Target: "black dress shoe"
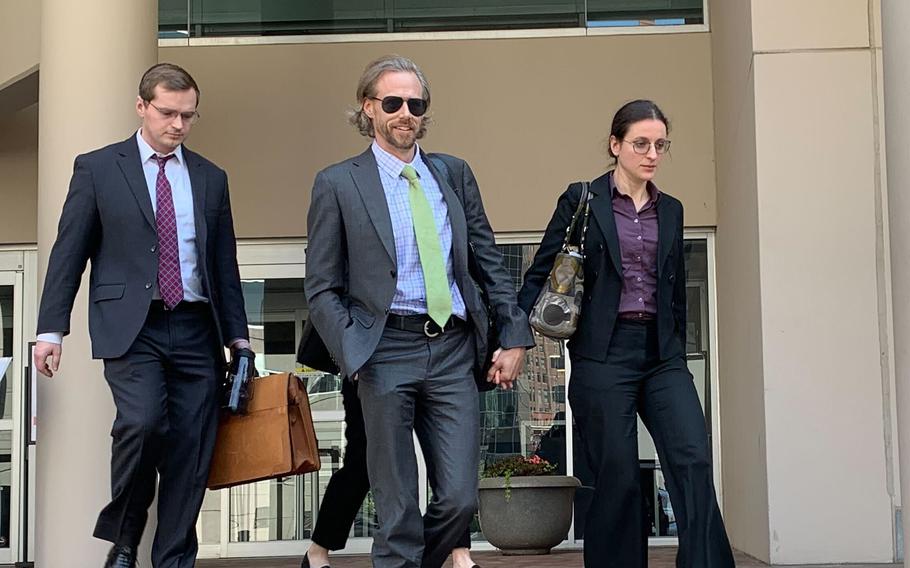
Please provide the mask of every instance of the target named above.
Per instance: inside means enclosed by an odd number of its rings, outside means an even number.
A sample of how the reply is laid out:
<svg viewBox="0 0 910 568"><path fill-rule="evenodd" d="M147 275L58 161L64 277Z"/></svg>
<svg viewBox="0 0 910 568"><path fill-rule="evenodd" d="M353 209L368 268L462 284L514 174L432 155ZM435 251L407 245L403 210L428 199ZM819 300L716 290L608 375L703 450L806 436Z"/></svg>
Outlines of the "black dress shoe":
<svg viewBox="0 0 910 568"><path fill-rule="evenodd" d="M137 562L136 558L137 554L136 548L128 546L118 545L113 545L109 553L103 568L136 568Z"/></svg>
<svg viewBox="0 0 910 568"><path fill-rule="evenodd" d="M308 554L305 554L301 563L301 568L312 568L308 558ZM319 568L331 568L328 564L321 567Z"/></svg>

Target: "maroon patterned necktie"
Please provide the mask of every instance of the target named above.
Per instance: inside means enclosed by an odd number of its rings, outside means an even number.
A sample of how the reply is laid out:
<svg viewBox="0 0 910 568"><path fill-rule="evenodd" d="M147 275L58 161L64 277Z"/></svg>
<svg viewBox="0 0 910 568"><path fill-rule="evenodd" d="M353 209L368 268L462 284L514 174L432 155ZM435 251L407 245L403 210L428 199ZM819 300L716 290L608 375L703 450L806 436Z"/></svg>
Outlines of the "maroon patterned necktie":
<svg viewBox="0 0 910 568"><path fill-rule="evenodd" d="M158 237L158 283L160 296L167 308L172 310L183 298L183 287L180 270L179 252L176 225L176 218L173 201L171 186L165 174L165 166L168 160L176 156L172 154L167 156L154 156L159 168L156 184L156 225Z"/></svg>

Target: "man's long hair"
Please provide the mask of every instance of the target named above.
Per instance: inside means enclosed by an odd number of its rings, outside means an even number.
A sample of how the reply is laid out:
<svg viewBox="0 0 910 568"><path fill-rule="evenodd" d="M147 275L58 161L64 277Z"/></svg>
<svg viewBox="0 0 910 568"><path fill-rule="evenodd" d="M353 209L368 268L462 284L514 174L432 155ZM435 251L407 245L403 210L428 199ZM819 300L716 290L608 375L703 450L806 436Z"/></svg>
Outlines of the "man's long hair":
<svg viewBox="0 0 910 568"><path fill-rule="evenodd" d="M372 119L363 110L363 105L366 100L376 95L376 84L385 72L409 72L414 74L418 79L422 87L423 95L429 106L430 100L430 89L428 81L417 65L409 59L398 55L387 55L375 60L367 65L358 83L356 96L358 107L349 112L349 122L364 136L375 137L375 133ZM425 115L415 136L419 139L425 135L427 126L430 122L430 117Z"/></svg>

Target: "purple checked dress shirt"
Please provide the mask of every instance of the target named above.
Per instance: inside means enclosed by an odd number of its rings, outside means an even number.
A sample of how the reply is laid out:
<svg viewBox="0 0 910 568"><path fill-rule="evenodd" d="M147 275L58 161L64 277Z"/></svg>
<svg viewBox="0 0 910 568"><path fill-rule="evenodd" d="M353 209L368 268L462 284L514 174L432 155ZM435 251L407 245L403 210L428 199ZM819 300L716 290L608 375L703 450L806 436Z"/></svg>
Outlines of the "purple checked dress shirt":
<svg viewBox="0 0 910 568"><path fill-rule="evenodd" d="M632 198L619 192L611 174L609 181L612 198L612 205L620 247L623 276L623 284L619 307L619 318L624 319L649 319L655 315L657 310L657 278L658 222L656 205L661 193L653 183L648 182L647 187L649 198L641 209L637 212Z"/></svg>

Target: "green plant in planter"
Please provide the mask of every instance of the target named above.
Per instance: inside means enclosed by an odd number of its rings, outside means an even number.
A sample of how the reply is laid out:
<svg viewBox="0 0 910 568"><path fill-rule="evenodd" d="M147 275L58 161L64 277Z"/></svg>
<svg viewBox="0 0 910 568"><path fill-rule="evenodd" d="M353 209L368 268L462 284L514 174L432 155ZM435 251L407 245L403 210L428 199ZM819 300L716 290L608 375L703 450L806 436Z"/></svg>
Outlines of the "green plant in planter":
<svg viewBox="0 0 910 568"><path fill-rule="evenodd" d="M536 455L530 457L526 457L521 455L514 455L491 464L485 468L483 477L503 477L505 480L505 498L507 502L511 500L511 478L514 476L528 476L551 475L556 471L556 464L552 464Z"/></svg>

